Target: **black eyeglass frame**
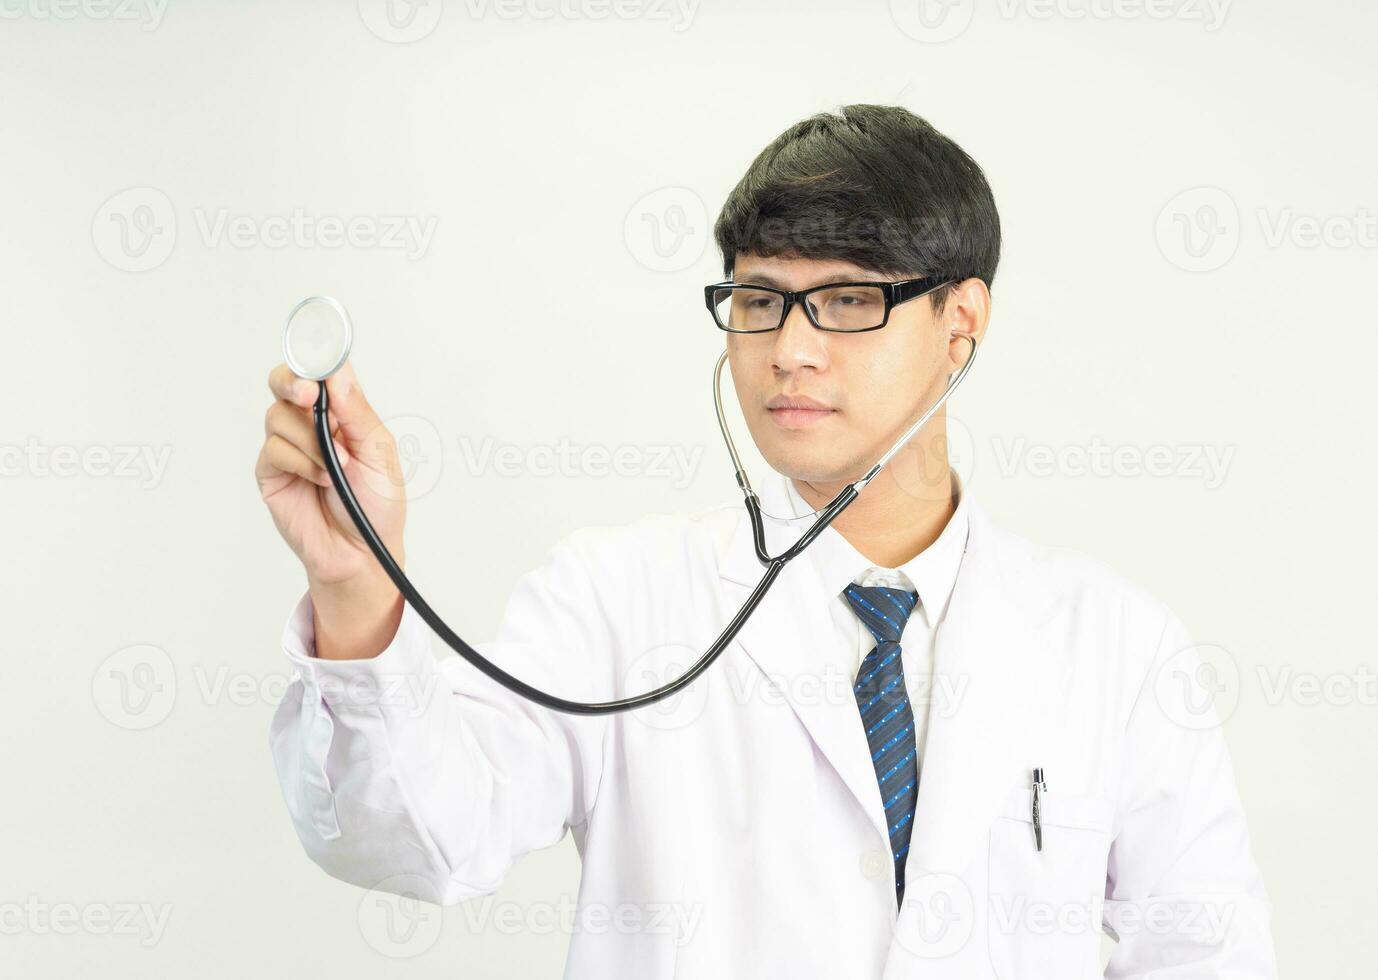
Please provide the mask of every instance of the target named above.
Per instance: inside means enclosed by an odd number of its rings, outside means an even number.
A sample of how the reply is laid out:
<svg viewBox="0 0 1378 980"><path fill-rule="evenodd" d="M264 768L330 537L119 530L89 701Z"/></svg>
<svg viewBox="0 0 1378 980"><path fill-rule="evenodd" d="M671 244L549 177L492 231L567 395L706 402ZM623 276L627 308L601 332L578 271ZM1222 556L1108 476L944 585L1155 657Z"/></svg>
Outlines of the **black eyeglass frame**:
<svg viewBox="0 0 1378 980"><path fill-rule="evenodd" d="M874 331L885 327L894 306L923 296L942 286L955 283L959 280L940 277L925 277L898 281L866 281L862 280L826 283L798 291L790 291L753 283L719 282L704 287L705 303L716 326L726 332L742 334L773 332L782 328L793 305L797 302L802 306L809 321L816 329L841 333L857 333ZM882 321L875 326L852 330L825 327L818 323L810 304L802 300L812 293L847 286L867 286L880 288L884 294L885 306ZM775 327L756 330L742 330L724 326L719 319L714 298L714 291L727 287L760 290L782 296L784 300L780 319Z"/></svg>

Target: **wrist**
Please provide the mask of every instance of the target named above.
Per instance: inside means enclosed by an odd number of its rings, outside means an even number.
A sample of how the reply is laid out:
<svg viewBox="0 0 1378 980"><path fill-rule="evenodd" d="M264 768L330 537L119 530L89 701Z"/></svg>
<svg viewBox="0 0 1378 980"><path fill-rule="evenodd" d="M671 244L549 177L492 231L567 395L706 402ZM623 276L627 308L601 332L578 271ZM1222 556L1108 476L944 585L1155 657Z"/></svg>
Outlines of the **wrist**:
<svg viewBox="0 0 1378 980"><path fill-rule="evenodd" d="M316 656L325 659L366 659L381 653L393 641L405 606L402 595L380 567L376 573L336 583L310 583L314 616Z"/></svg>

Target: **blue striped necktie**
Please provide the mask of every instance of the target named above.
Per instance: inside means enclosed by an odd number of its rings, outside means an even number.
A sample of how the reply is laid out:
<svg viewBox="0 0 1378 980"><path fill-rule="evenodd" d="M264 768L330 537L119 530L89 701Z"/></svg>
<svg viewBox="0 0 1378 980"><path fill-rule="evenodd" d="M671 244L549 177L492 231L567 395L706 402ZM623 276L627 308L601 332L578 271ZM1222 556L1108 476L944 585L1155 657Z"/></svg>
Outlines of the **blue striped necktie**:
<svg viewBox="0 0 1378 980"><path fill-rule="evenodd" d="M850 605L878 643L861 663L854 690L881 793L895 871L897 901L902 904L904 889L904 868L912 831L918 776L914 718L904 680L899 641L907 619L918 603L917 593L888 587L865 587L850 583L844 593Z"/></svg>

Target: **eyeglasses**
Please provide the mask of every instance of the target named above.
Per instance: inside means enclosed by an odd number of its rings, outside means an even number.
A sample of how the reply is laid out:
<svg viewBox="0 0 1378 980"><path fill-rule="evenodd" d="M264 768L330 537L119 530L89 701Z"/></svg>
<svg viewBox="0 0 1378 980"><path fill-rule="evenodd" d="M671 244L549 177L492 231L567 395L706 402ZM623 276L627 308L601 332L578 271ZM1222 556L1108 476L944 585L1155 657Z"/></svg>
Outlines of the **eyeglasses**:
<svg viewBox="0 0 1378 980"><path fill-rule="evenodd" d="M852 281L825 284L798 291L788 291L760 285L746 285L724 282L705 287L705 300L717 326L724 331L738 333L768 332L781 328L794 302L801 303L810 322L818 329L835 332L861 332L879 329L886 325L893 306L922 296L955 280L938 277L927 277L893 282Z"/></svg>

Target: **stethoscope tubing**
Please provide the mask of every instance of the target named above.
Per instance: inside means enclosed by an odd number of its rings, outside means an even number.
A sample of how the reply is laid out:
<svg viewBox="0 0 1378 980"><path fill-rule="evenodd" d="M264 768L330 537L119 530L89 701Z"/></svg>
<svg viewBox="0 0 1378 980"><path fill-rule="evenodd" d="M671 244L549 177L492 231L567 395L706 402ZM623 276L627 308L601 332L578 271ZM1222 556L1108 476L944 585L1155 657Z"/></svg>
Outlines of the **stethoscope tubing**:
<svg viewBox="0 0 1378 980"><path fill-rule="evenodd" d="M766 571L743 604L708 650L680 677L646 693L607 701L583 702L559 697L528 684L494 664L459 637L427 603L391 555L356 498L336 454L329 426L329 397L326 383L321 382L313 411L315 431L329 477L358 532L398 590L422 619L454 652L492 680L520 696L552 710L581 715L605 715L648 706L669 697L691 684L721 655L759 605L787 563L800 554L852 501L898 450L934 415L964 378L975 358L978 342L969 334L953 333L968 340L972 348L968 358L933 405L892 446L863 478L847 486L828 504L801 537L777 557L766 552L763 521L758 498L739 459L724 414L721 397L721 373L727 351L719 357L714 375L714 397L720 429L731 455L753 529L754 547Z"/></svg>

